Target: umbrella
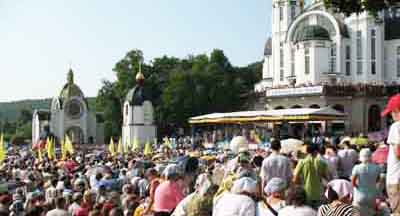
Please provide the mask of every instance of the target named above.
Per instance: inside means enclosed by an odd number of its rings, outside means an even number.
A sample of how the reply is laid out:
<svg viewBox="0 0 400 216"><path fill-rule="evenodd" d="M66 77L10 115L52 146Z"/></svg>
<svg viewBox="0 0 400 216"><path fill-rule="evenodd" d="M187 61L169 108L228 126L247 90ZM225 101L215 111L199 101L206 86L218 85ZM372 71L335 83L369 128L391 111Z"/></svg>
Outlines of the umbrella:
<svg viewBox="0 0 400 216"><path fill-rule="evenodd" d="M355 139L355 143L354 144L358 146L367 145L368 143L368 139L363 137L359 137Z"/></svg>
<svg viewBox="0 0 400 216"><path fill-rule="evenodd" d="M281 152L287 154L292 153L290 152L295 152L299 150L301 150L302 146L304 143L303 141L296 139L289 138L291 139L286 139L281 141Z"/></svg>
<svg viewBox="0 0 400 216"><path fill-rule="evenodd" d="M381 164L385 164L387 160L388 157L389 147L385 145L386 146L379 147L372 155L372 160L374 163Z"/></svg>
<svg viewBox="0 0 400 216"><path fill-rule="evenodd" d="M248 142L246 138L242 136L237 136L233 138L230 143L230 147L231 151L235 153L236 154L242 149L248 149Z"/></svg>

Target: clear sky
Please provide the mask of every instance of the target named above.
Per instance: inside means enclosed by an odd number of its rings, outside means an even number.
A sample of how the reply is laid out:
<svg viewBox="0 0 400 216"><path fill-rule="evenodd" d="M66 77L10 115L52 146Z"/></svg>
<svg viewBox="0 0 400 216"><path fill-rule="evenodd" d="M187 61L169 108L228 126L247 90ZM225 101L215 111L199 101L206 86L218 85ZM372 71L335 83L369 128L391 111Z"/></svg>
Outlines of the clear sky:
<svg viewBox="0 0 400 216"><path fill-rule="evenodd" d="M115 63L131 49L137 48L142 50L147 61L163 55L185 57L190 54L208 53L214 48L222 49L234 65L245 65L262 59L264 44L270 33L271 0L37 0L0 0L0 101L10 101L53 97L58 94L66 80L66 75L70 64L75 72L75 81L82 89L86 96L96 96L103 79L116 79L112 70Z"/></svg>

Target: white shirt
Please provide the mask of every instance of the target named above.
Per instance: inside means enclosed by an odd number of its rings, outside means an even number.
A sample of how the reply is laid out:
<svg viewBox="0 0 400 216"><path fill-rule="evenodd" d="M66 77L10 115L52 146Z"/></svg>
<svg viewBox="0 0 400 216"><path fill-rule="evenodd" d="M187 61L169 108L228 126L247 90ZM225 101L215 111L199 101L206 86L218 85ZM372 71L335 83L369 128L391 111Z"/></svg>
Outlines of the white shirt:
<svg viewBox="0 0 400 216"><path fill-rule="evenodd" d="M54 209L52 210L48 212L47 212L46 216L71 216L66 210L60 209Z"/></svg>
<svg viewBox="0 0 400 216"><path fill-rule="evenodd" d="M290 162L288 158L282 155L273 152L263 161L260 175L264 183L266 183L271 179L275 177L281 178L281 179L285 180L286 183L289 183L292 177L292 171Z"/></svg>
<svg viewBox="0 0 400 216"><path fill-rule="evenodd" d="M399 184L400 182L400 161L397 157L395 151L395 147L400 144L400 122L396 122L391 125L388 136L387 142L389 145L389 150L387 164L387 168L386 183L389 184Z"/></svg>
<svg viewBox="0 0 400 216"><path fill-rule="evenodd" d="M287 206L279 211L279 216L317 216L317 212L311 208L307 206L297 207L291 206Z"/></svg>
<svg viewBox="0 0 400 216"><path fill-rule="evenodd" d="M255 216L256 209L256 205L254 201L249 197L244 195L234 194L229 192L225 192L217 201L216 199L213 210L213 216Z"/></svg>
<svg viewBox="0 0 400 216"><path fill-rule="evenodd" d="M358 153L353 149L343 149L338 151L339 163L339 169L340 173L339 176L342 177L349 177L351 176L353 167L358 160Z"/></svg>

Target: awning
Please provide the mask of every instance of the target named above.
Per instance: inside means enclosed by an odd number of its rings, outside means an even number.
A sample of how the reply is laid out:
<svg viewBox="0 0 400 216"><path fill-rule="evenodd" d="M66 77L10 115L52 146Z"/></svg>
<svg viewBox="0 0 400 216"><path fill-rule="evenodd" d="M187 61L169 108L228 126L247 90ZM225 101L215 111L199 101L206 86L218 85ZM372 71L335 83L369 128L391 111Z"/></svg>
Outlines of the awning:
<svg viewBox="0 0 400 216"><path fill-rule="evenodd" d="M215 113L193 117L189 119L189 124L231 124L242 123L263 122L286 121L324 121L341 120L345 119L347 115L334 109L330 107L325 107L319 109L307 108L285 109L274 110L256 111L246 111L226 113Z"/></svg>

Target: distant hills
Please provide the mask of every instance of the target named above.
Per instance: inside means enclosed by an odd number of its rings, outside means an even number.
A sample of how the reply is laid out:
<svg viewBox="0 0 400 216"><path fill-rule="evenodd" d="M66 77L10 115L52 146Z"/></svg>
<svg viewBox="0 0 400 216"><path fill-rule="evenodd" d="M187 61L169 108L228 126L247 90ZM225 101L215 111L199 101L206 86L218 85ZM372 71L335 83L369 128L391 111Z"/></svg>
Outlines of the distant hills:
<svg viewBox="0 0 400 216"><path fill-rule="evenodd" d="M12 102L0 102L0 121L4 121L6 120L10 122L12 122L16 121L21 110L26 109L32 111L36 109L50 109L50 107L52 99L48 98L46 99L29 100L24 100ZM95 110L96 98L94 97L89 97L87 99L91 110Z"/></svg>

